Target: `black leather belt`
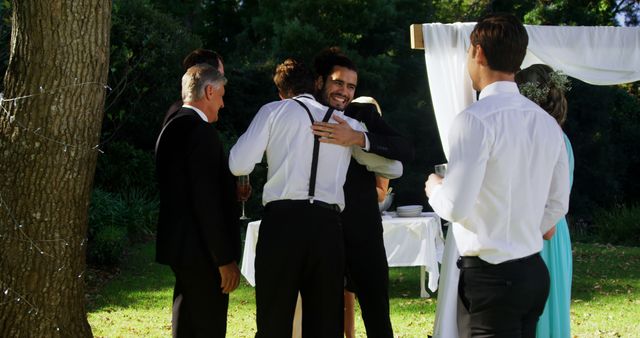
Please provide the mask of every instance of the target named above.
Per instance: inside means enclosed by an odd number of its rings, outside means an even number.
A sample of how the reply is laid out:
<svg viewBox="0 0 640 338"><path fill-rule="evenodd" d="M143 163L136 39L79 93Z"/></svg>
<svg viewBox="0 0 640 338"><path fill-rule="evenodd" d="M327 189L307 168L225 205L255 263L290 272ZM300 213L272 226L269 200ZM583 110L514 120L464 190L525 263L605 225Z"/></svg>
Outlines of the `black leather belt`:
<svg viewBox="0 0 640 338"><path fill-rule="evenodd" d="M534 254L521 258L505 261L498 264L492 264L483 260L477 256L461 256L456 263L457 267L461 269L476 268L492 266L496 266L521 262L523 262L539 256L539 252Z"/></svg>
<svg viewBox="0 0 640 338"><path fill-rule="evenodd" d="M323 208L333 211L337 213L341 213L340 208L337 204L330 204L322 201L316 200L314 200L313 203L311 203L311 201L308 202L312 204L315 205L317 205Z"/></svg>
<svg viewBox="0 0 640 338"><path fill-rule="evenodd" d="M280 200L269 202L264 208L283 207L293 207L297 205L314 205L337 213L341 213L340 208L337 204L331 204L318 200L313 200L313 203L309 200L290 200Z"/></svg>

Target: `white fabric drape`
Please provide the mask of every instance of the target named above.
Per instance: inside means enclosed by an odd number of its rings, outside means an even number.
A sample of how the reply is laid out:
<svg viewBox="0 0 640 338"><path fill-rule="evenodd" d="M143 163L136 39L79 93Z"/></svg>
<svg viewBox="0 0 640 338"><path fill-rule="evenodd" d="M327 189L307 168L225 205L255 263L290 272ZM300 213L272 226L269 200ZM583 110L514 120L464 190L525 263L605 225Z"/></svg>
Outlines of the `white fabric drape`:
<svg viewBox="0 0 640 338"><path fill-rule="evenodd" d="M535 63L545 63L557 70L561 70L568 75L588 83L600 85L607 85L638 81L640 77L640 27L595 27L545 26L525 25L529 36L529 44L527 54L523 63L523 68ZM466 51L469 45L469 36L476 23L458 23L448 24L432 23L423 25L423 37L425 45L425 56L431 96L445 155L448 155L448 145L447 134L454 117L466 107L472 103L475 97L466 68Z"/></svg>
<svg viewBox="0 0 640 338"><path fill-rule="evenodd" d="M640 27L585 27L525 25L529 36L528 50L522 65L522 69L536 63L544 63L574 78L596 85L607 85L631 82L640 80ZM466 65L466 51L469 45L469 36L476 23L458 23L448 24L433 23L422 25L425 50L425 57L431 97L444 153L449 156L448 132L454 117L475 100L475 94L472 88ZM434 332L434 338L453 338L458 336L456 319L457 291L459 271L455 265L458 255L453 236L447 236L441 274Z"/></svg>

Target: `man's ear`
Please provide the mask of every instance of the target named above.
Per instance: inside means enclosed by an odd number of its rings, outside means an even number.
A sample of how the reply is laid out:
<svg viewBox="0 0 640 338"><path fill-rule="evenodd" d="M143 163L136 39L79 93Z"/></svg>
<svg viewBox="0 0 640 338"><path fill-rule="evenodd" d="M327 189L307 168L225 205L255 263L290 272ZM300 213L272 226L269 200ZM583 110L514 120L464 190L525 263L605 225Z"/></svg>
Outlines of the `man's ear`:
<svg viewBox="0 0 640 338"><path fill-rule="evenodd" d="M477 63L483 66L487 66L488 64L485 53L480 44L474 46L474 59L475 57Z"/></svg>
<svg viewBox="0 0 640 338"><path fill-rule="evenodd" d="M205 86L205 93L204 97L207 99L209 99L213 94L214 89L212 85L209 84Z"/></svg>
<svg viewBox="0 0 640 338"><path fill-rule="evenodd" d="M319 91L323 88L324 82L322 76L318 76L315 81L315 87L317 91Z"/></svg>

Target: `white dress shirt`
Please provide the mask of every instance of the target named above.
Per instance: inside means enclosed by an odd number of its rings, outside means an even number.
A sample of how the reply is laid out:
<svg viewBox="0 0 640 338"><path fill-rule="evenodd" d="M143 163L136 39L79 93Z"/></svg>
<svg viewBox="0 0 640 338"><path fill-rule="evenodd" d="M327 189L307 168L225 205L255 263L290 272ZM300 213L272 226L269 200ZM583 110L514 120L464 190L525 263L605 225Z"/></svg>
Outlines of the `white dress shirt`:
<svg viewBox="0 0 640 338"><path fill-rule="evenodd" d="M241 136L230 151L229 166L232 173L237 176L249 174L261 160L266 150L268 168L267 181L263 189L263 204L283 199L300 200L309 199L309 183L314 140L311 128L311 122L307 113L299 104L289 99L267 103L257 113L246 132ZM324 143L320 143L315 192L315 199L332 204L337 204L344 210L344 199L343 186L352 154L360 164L366 165L369 170L390 178L399 177L402 173L402 164L398 161L390 160L374 154L368 153L357 147L348 147ZM328 107L320 104L309 93L295 97L308 107L315 121L322 121ZM332 113L345 120L354 130L363 131L361 124L357 121L346 116L339 110ZM334 120L330 119L329 123L338 123Z"/></svg>
<svg viewBox="0 0 640 338"><path fill-rule="evenodd" d="M450 152L447 173L442 184L434 188L429 203L438 215L453 222L453 231L461 256L477 256L490 263L496 264L509 260L524 257L541 251L543 243L542 235L551 228L568 211L569 191L569 167L562 132L556 121L544 110L520 94L515 83L501 81L493 83L482 90L478 101L456 116L449 134Z"/></svg>

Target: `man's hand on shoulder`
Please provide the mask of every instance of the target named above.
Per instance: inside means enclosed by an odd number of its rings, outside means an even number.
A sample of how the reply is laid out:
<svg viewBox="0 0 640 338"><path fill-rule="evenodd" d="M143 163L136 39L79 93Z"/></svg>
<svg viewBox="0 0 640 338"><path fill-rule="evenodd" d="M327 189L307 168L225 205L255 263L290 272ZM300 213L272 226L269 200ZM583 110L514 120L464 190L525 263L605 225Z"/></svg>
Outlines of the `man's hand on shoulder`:
<svg viewBox="0 0 640 338"><path fill-rule="evenodd" d="M314 135L320 136L320 142L340 145L345 146L349 146L356 145L362 148L365 148L365 136L363 132L353 130L347 121L334 114L332 118L339 123L335 124L322 122L314 122L311 128Z"/></svg>
<svg viewBox="0 0 640 338"><path fill-rule="evenodd" d="M223 293L227 294L233 291L238 287L240 279L240 271L235 261L226 265L220 266L218 267L221 277L221 283L220 287L221 287Z"/></svg>

